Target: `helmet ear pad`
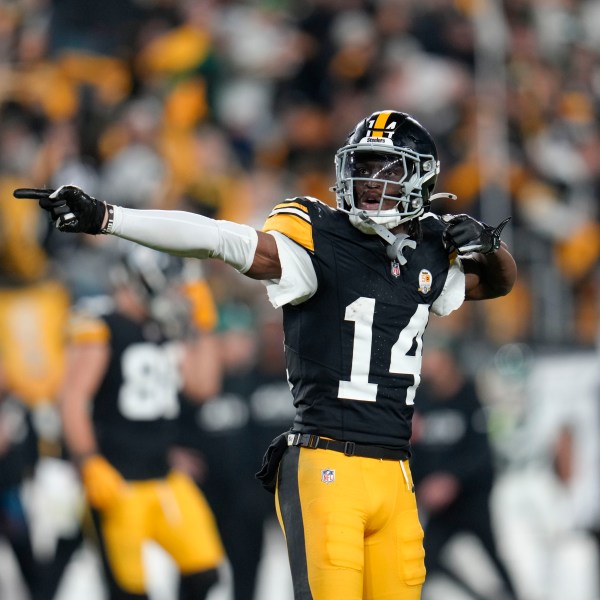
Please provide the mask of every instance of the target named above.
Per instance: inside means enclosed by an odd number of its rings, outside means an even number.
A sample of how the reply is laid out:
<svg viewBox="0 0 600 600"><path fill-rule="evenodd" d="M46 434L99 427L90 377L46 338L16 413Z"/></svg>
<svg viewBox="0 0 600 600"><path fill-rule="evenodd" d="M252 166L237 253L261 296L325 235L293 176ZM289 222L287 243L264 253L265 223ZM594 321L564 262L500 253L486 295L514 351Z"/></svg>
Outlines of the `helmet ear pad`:
<svg viewBox="0 0 600 600"><path fill-rule="evenodd" d="M425 206L427 211L429 208L431 203L430 199L433 193L436 184L437 174L431 181L424 184L421 189L421 193L423 201L423 205Z"/></svg>

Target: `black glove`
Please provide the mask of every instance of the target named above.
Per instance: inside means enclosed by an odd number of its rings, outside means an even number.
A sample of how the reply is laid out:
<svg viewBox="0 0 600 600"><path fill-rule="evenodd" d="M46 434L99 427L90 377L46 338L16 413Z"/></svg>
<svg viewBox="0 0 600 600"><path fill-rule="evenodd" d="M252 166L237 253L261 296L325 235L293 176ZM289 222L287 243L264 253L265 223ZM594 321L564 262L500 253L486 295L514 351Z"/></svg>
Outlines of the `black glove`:
<svg viewBox="0 0 600 600"><path fill-rule="evenodd" d="M102 232L102 224L107 208L106 204L90 196L78 187L71 185L65 185L56 190L49 189L19 188L13 191L14 198L38 199L39 206L50 214L52 220L58 229L65 232L79 232L97 234Z"/></svg>
<svg viewBox="0 0 600 600"><path fill-rule="evenodd" d="M511 217L507 218L494 228L484 223L480 222L466 214L460 214L456 215L446 215L442 219L446 224L446 228L443 233L443 241L448 251L457 250L459 254L465 254L473 252L488 254L495 252L500 246L501 233Z"/></svg>

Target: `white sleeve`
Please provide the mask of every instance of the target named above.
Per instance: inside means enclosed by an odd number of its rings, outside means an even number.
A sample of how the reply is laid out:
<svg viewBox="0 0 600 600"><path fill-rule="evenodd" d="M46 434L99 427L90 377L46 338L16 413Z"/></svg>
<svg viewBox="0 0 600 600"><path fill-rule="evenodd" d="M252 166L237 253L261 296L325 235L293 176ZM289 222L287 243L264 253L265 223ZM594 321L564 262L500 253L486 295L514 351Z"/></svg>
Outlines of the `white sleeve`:
<svg viewBox="0 0 600 600"><path fill-rule="evenodd" d="M282 272L281 278L274 280L264 280L263 282L267 289L268 298L276 309L288 303L293 305L300 304L314 295L318 287L316 274L308 252L298 244L276 230L267 232L274 237L277 245Z"/></svg>
<svg viewBox="0 0 600 600"><path fill-rule="evenodd" d="M438 316L445 316L457 309L463 304L465 297L465 276L462 264L458 255L450 267L443 290L439 297L432 303L431 311Z"/></svg>
<svg viewBox="0 0 600 600"><path fill-rule="evenodd" d="M147 210L131 209L115 206L113 222L108 232L119 237L176 255L198 258L219 258L242 273L247 272L253 262L258 240L257 232L250 226L227 221L218 221L194 213L171 210Z"/></svg>

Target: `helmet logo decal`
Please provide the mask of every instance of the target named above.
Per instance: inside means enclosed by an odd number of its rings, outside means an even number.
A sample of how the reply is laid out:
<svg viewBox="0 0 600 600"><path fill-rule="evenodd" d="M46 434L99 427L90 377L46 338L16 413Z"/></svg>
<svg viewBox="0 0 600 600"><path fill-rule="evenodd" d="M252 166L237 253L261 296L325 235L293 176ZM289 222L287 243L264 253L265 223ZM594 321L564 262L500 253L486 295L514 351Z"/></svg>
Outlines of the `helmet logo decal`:
<svg viewBox="0 0 600 600"><path fill-rule="evenodd" d="M418 283L419 281L419 286L418 291L424 294L426 294L430 292L432 285L432 275L430 271L426 269L422 269L419 274Z"/></svg>
<svg viewBox="0 0 600 600"><path fill-rule="evenodd" d="M396 127L396 121L386 123L391 114L391 111L384 111L379 114L376 119L370 120L368 124L368 132L367 137L380 138L386 136L391 138Z"/></svg>

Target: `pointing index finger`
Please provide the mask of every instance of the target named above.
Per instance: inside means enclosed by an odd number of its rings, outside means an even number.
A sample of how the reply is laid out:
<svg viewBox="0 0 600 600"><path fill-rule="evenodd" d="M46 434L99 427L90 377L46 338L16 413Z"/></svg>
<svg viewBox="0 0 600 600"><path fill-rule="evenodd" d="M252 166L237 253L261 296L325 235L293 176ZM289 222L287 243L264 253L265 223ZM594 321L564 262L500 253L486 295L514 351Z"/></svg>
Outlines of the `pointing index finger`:
<svg viewBox="0 0 600 600"><path fill-rule="evenodd" d="M13 191L13 197L20 199L31 199L38 200L46 198L55 191L52 189L30 188L18 188Z"/></svg>

